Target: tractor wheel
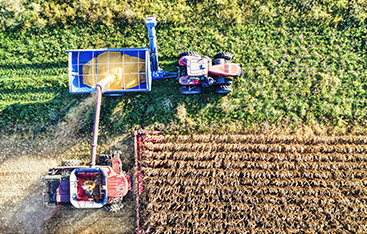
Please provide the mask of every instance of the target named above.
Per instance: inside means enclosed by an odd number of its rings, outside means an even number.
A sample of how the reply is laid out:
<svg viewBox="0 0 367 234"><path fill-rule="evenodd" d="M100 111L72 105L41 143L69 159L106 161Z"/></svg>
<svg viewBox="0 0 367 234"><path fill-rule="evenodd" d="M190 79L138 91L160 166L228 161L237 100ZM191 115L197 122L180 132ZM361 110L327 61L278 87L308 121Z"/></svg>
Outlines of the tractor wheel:
<svg viewBox="0 0 367 234"><path fill-rule="evenodd" d="M188 51L180 53L178 57L179 57L179 59L185 56L192 56L201 57L201 54L199 52L193 51Z"/></svg>
<svg viewBox="0 0 367 234"><path fill-rule="evenodd" d="M64 160L61 165L63 166L70 167L80 166L80 161L78 160Z"/></svg>
<svg viewBox="0 0 367 234"><path fill-rule="evenodd" d="M224 58L226 60L231 60L232 58L232 54L228 52L220 52L222 53L217 53L214 57L214 59Z"/></svg>
<svg viewBox="0 0 367 234"><path fill-rule="evenodd" d="M201 87L197 86L184 86L180 88L179 91L182 94L188 95L195 94L200 94L201 92Z"/></svg>
<svg viewBox="0 0 367 234"><path fill-rule="evenodd" d="M230 86L225 85L221 85L217 87L215 91L216 93L221 94L225 94L229 93L233 91L233 88Z"/></svg>

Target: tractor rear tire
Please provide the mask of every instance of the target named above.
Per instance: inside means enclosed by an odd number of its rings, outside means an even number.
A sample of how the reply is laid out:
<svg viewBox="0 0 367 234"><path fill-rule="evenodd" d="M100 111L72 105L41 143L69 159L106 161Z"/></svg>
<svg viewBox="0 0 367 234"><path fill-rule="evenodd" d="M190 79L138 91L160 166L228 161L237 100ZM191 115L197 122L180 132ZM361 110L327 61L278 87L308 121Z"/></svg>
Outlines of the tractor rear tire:
<svg viewBox="0 0 367 234"><path fill-rule="evenodd" d="M196 94L200 94L201 92L201 87L199 86L184 86L180 88L179 91L182 94L189 95Z"/></svg>
<svg viewBox="0 0 367 234"><path fill-rule="evenodd" d="M232 58L232 54L228 52L220 52L222 53L217 53L214 57L214 59L224 58L226 60L231 60Z"/></svg>
<svg viewBox="0 0 367 234"><path fill-rule="evenodd" d="M80 166L80 161L78 160L66 160L62 161L61 165L63 166L70 167Z"/></svg>
<svg viewBox="0 0 367 234"><path fill-rule="evenodd" d="M190 56L201 57L201 54L199 52L193 51L188 51L180 53L178 57L180 58L178 59L180 59L185 56Z"/></svg>

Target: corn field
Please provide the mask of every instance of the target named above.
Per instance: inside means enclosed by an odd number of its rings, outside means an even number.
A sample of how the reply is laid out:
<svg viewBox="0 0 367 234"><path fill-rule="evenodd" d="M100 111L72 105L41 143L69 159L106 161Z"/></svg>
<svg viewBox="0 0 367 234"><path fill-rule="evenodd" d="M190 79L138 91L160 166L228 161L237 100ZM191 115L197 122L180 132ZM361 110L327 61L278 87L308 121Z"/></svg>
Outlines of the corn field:
<svg viewBox="0 0 367 234"><path fill-rule="evenodd" d="M367 150L366 137L311 137L248 135L219 136L211 135L145 135L140 142L140 166L144 188L141 193L140 231L169 234L174 233L318 233L367 233Z"/></svg>

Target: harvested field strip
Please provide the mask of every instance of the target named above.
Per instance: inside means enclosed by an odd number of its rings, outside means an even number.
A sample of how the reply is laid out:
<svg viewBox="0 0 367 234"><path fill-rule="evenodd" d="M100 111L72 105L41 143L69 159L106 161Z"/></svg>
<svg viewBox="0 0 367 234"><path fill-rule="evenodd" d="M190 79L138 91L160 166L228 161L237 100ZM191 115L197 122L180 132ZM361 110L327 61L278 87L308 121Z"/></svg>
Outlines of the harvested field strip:
<svg viewBox="0 0 367 234"><path fill-rule="evenodd" d="M142 230L157 233L284 233L314 232L333 233L340 231L355 233L367 233L367 144L364 137L331 137L327 138L317 137L313 138L285 136L175 136L171 135L153 136L148 135L142 138L140 146L140 170L143 175L144 188L141 200L142 205L141 217L143 221Z"/></svg>

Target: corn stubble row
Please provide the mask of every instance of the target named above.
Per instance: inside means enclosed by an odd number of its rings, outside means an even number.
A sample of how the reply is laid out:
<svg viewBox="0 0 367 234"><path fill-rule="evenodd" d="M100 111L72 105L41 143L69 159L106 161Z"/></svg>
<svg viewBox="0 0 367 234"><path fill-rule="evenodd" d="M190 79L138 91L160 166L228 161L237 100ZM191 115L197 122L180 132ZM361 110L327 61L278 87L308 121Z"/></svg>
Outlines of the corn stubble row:
<svg viewBox="0 0 367 234"><path fill-rule="evenodd" d="M143 197L143 210L144 230L156 233L311 233L317 232L328 233L367 233L367 142L365 137L331 137L257 136L246 135L228 136L183 136L164 135L160 136L147 136L143 144L142 158L140 162L142 167L144 188Z"/></svg>

